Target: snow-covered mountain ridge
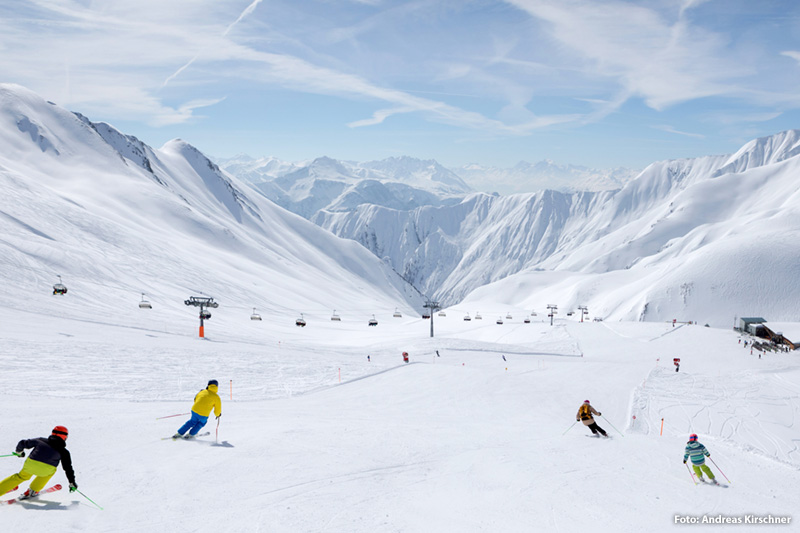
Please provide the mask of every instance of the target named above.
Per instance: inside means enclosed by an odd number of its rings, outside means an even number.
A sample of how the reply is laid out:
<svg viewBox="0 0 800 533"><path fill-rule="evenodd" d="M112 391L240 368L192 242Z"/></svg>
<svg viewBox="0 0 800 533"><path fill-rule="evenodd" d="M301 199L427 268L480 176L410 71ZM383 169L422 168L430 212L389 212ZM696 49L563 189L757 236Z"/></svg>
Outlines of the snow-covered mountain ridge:
<svg viewBox="0 0 800 533"><path fill-rule="evenodd" d="M449 197L439 203L411 208L423 190L391 179L358 179L346 165L324 157L275 179L290 202L304 206L316 224L350 240L341 240L266 200L247 183L230 175L189 144L177 139L156 150L134 138L53 105L20 87L4 85L0 91L0 173L5 192L1 205L4 290L24 307L48 305L28 295L43 294L60 273L84 300L78 313L113 309L107 294L100 296L99 286L121 298L140 292L165 295L177 316L187 316L181 303L188 293L201 291L235 303L244 313L250 305L292 315L303 310L327 315L364 290L375 297L375 307L418 306L421 296L400 279L397 272L421 291L449 305L494 299L499 305L542 310L545 303L558 303L562 309L585 305L606 318L641 320L685 319L729 326L734 315L756 315L779 321L797 321L800 218L797 213L798 131L792 130L752 141L734 154L654 163L619 190L584 192L541 191L504 197L480 193ZM420 167L418 162L400 157L361 171L363 176L387 176L392 169ZM445 172L435 181L446 190L460 187ZM417 184L431 181L435 173L419 171ZM365 202L383 194L387 206ZM323 205L339 205L341 209L322 209Z"/></svg>
<svg viewBox="0 0 800 533"><path fill-rule="evenodd" d="M667 319L691 313L693 298L734 297L730 309L721 309L704 319L722 325L737 313L771 314L775 318L795 318L793 300L800 295L795 289L793 261L800 261L800 246L790 236L800 234L796 206L787 200L798 195L795 177L799 167L797 129L752 141L734 154L654 163L620 190L570 193L550 191L501 197L483 194L471 195L458 204L403 211L363 204L352 212L321 212L312 220L338 235L357 240L391 265L425 293L448 303L458 303L481 286L508 278L507 284L533 284L541 293L537 296L510 289L512 304L541 308L546 301L569 301L571 307L592 303L605 314L627 319ZM601 298L595 286L602 279L615 279ZM617 283L639 287L633 294L619 292ZM770 291L760 286L762 277L770 280ZM783 243L777 250L768 243ZM715 269L726 275L713 276ZM763 272L752 266L762 264Z"/></svg>
<svg viewBox="0 0 800 533"><path fill-rule="evenodd" d="M253 184L265 196L279 205L310 220L319 210L338 211L349 211L365 203L397 209L410 209L427 205L444 205L456 202L472 190L460 177L433 160L421 160L408 157L394 157L383 160L360 163L340 161L327 157L321 157L308 162L288 163L272 158L253 159L243 155L233 158L219 160L220 165L229 172Z"/></svg>
<svg viewBox="0 0 800 533"><path fill-rule="evenodd" d="M197 316L182 304L189 295L210 295L223 305L217 325L237 314L248 317L254 307L295 317L299 312L329 314L335 307L344 312L365 290L373 300L372 312L400 307L409 312L419 306L419 295L390 268L354 242L335 237L305 220L272 204L247 184L226 173L190 144L177 138L156 150L104 123L96 123L48 102L20 86L0 84L0 181L3 191L0 201L0 276L5 304L36 312L52 305L49 287L61 276L70 289L70 302L81 302L70 312L87 317L101 316L116 308L119 302L139 299L142 293L173 312L176 320L195 322ZM369 309L358 310L366 324ZM125 305L119 313L137 315Z"/></svg>

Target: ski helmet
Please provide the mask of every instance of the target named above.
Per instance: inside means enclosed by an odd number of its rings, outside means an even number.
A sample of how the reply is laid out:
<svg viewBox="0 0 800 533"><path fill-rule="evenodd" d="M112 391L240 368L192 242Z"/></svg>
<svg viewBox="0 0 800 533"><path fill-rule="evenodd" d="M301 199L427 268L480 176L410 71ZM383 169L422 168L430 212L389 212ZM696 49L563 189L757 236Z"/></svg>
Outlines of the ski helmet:
<svg viewBox="0 0 800 533"><path fill-rule="evenodd" d="M58 425L60 426L55 426L52 431L51 436L54 435L60 438L65 441L67 441L66 440L68 436L68 430L66 427L62 426Z"/></svg>
<svg viewBox="0 0 800 533"><path fill-rule="evenodd" d="M590 402L588 399L583 402L589 404Z"/></svg>
<svg viewBox="0 0 800 533"><path fill-rule="evenodd" d="M689 441L697 441L698 437L697 434L691 434L689 437Z"/></svg>
<svg viewBox="0 0 800 533"><path fill-rule="evenodd" d="M208 382L208 386L215 385L213 386L218 386L218 381L214 379L213 379Z"/></svg>

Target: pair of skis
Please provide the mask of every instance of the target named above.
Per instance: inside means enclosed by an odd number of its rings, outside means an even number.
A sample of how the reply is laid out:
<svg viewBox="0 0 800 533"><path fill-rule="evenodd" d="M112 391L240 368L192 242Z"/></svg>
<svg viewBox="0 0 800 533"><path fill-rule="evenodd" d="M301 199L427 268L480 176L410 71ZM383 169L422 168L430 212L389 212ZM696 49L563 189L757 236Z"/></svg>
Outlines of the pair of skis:
<svg viewBox="0 0 800 533"><path fill-rule="evenodd" d="M22 498L23 495L18 496L10 500L6 500L1 503L5 504L11 504L19 502L37 498L45 494L54 492L62 489L62 484L57 484L50 487L44 489L34 496L25 498Z"/></svg>
<svg viewBox="0 0 800 533"><path fill-rule="evenodd" d="M179 437L171 436L169 437L165 437L160 440L194 440L194 438ZM210 431L198 434L193 437L202 437L210 435Z"/></svg>

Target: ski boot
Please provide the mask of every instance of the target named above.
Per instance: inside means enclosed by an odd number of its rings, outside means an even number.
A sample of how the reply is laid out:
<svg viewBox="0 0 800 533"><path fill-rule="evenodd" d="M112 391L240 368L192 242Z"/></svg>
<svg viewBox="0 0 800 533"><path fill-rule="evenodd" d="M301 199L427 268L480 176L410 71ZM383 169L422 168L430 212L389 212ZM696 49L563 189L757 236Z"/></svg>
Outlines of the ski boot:
<svg viewBox="0 0 800 533"><path fill-rule="evenodd" d="M19 500L29 499L38 495L38 491L32 491L31 489L27 489L22 495L17 498Z"/></svg>

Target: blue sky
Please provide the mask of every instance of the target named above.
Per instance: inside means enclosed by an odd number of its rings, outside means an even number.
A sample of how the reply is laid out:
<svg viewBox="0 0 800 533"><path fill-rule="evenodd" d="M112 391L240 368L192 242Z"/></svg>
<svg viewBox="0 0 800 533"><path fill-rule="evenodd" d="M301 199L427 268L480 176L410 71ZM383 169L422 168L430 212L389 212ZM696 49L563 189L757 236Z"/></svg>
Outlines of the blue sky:
<svg viewBox="0 0 800 533"><path fill-rule="evenodd" d="M0 0L0 81L18 83L67 108L112 125L156 147L180 136L211 156L226 157L239 153L297 161L325 155L339 159L365 161L400 155L435 159L449 167L470 163L499 166L550 159L562 164L639 168L657 160L734 152L749 139L800 126L800 1L691 0L611 1L595 0L107 0Z"/></svg>

